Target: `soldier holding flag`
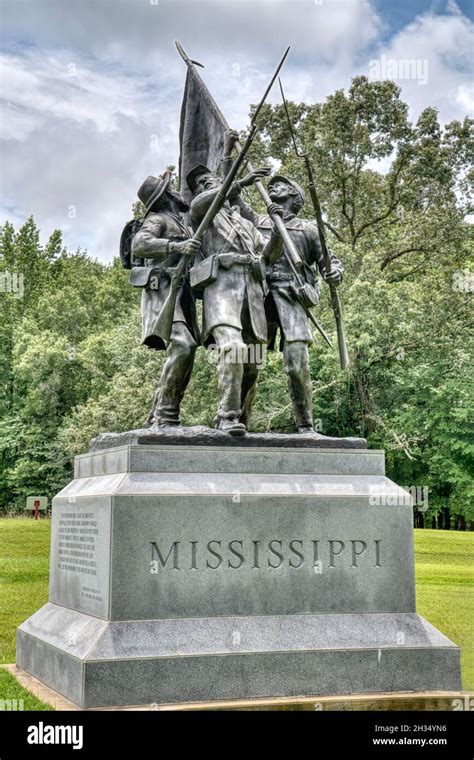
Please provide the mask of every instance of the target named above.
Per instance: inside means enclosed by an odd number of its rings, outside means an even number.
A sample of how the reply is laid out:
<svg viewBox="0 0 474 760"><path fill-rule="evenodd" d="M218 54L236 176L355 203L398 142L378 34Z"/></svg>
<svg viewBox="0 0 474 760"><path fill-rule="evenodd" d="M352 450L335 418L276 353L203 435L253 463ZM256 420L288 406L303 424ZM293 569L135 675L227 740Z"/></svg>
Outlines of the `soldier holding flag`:
<svg viewBox="0 0 474 760"><path fill-rule="evenodd" d="M282 242L273 228L266 241L253 224L232 211L227 199L208 225L201 241L201 250L191 271L191 284L203 297L203 343L208 344L214 342L218 350L218 366L219 406L215 423L219 428L233 435L244 435L247 428L240 418L249 392L254 393L258 366L247 351L250 344L266 344L267 331L264 307L265 287L265 262L273 262L282 252ZM190 204L190 218L195 230L202 224L222 186L224 177L231 177L231 132L224 118L195 68L197 64L189 59L177 42L178 50L187 64L188 70L181 112L180 135L180 193ZM235 195L241 188L261 181L269 172L258 168L230 186L227 197ZM288 53L287 49L253 118L251 132L256 129L254 121ZM272 214L278 210L270 203Z"/></svg>
<svg viewBox="0 0 474 760"><path fill-rule="evenodd" d="M249 352L249 346L267 343L267 326L264 307L266 263L272 264L282 252L282 241L274 229L270 229L267 241L250 221L241 218L240 213L232 210L228 200L214 218L203 238L200 255L201 260L191 271L191 283L199 290L203 290L203 321L202 336L204 344L215 343L218 351L217 371L219 395L219 405L215 422L218 428L233 435L245 435L246 427L241 418L249 392L254 393L259 367L254 350ZM197 227L204 217L222 182L208 167L200 164L189 171L185 180L194 196L190 209L191 222ZM236 183L229 193L231 197L243 187L249 186L267 174L267 170L261 169L252 172Z"/></svg>

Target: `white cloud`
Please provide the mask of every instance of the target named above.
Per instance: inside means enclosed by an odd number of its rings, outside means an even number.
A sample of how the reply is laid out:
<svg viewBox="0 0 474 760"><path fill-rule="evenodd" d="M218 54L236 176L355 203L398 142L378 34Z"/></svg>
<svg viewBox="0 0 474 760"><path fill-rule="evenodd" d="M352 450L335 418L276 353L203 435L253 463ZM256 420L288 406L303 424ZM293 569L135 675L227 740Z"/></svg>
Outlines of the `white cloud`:
<svg viewBox="0 0 474 760"><path fill-rule="evenodd" d="M392 77L402 89L402 97L409 103L411 119L416 119L422 109L428 106L434 106L438 108L441 121L446 122L464 117L472 105L472 88L468 84L472 75L472 51L474 47L474 24L462 14L454 1L450 0L449 7L450 15L423 14L403 29L385 46L378 50L378 60L394 62L395 76ZM404 76L407 66L401 66L401 62L414 62L418 65L410 67L416 76L409 78ZM363 72L369 74L369 66Z"/></svg>
<svg viewBox="0 0 474 760"><path fill-rule="evenodd" d="M240 0L160 0L154 3L147 0L71 0L66 4L63 0L4 0L4 18L11 40L34 40L34 44L44 48L57 47L59 39L64 48L82 51L92 56L117 63L121 61L129 67L149 70L164 56L169 58L168 64L176 73L181 67L175 54L173 41L178 38L196 58L209 56L209 52L239 54L241 62L248 58L261 57L265 60L287 44L294 45L296 53L331 62L362 48L376 37L381 22L370 0L323 0L320 4L312 0L255 0L247 2Z"/></svg>
<svg viewBox="0 0 474 760"><path fill-rule="evenodd" d="M32 212L46 237L55 226L62 229L68 247L89 246L91 254L109 261L117 252L117 242L123 223L129 218L136 191L144 176L161 171L164 166L172 162L177 150L177 134L169 125L177 120L176 97L168 104L158 87L150 96L150 82L147 77L126 76L74 56L77 63L74 75L69 74L70 55L64 51L53 55L46 52L30 51L25 55L3 55L5 109L2 119L2 222L6 219L20 223ZM164 70L158 73L166 91L170 85ZM71 207L75 207L76 217L71 219Z"/></svg>
<svg viewBox="0 0 474 760"><path fill-rule="evenodd" d="M369 0L324 0L320 6L312 0L269 0L249 3L241 0L161 0L154 6L147 0L101 0L97 2L70 0L3 0L5 51L3 55L2 88L5 112L0 121L3 136L2 151L3 213L0 217L20 223L32 212L46 237L57 226L63 228L68 248L87 245L91 254L108 261L115 255L122 224L128 219L138 186L147 174L160 172L178 159L178 127L185 68L174 47L174 39L180 39L189 54L206 65L202 75L230 124L239 129L247 124L249 104L258 101L281 54L288 44L293 46L282 74L288 98L296 101L319 102L336 89L349 86L352 75L368 72L368 61L375 56L427 59L429 67L426 87L411 80L399 82L414 119L425 105L437 105L443 120L462 118L474 99L466 71L474 27L450 0L450 16L421 15L386 44L375 49L385 22ZM279 102L278 89L273 90L268 101ZM76 218L69 218L69 206L76 206Z"/></svg>
<svg viewBox="0 0 474 760"><path fill-rule="evenodd" d="M456 91L455 97L456 101L459 105L460 109L467 114L474 114L474 85L459 85Z"/></svg>
<svg viewBox="0 0 474 760"><path fill-rule="evenodd" d="M2 94L10 110L25 114L26 130L25 135L9 127L8 119L3 120L3 127L7 129L7 136L13 139L22 139L30 133L32 128L44 126L48 120L65 119L78 124L92 123L99 131L112 131L117 129L117 119L121 114L139 121L140 115L142 81L96 70L71 62L72 56L64 52L52 55L30 51L25 55L0 55L0 71L3 83Z"/></svg>

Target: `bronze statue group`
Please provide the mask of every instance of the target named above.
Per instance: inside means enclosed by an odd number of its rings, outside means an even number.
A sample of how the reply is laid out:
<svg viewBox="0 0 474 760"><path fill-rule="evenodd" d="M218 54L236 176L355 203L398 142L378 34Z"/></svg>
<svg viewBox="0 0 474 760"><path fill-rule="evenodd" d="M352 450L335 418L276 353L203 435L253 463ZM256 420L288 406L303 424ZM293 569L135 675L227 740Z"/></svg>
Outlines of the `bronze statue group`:
<svg viewBox="0 0 474 760"><path fill-rule="evenodd" d="M342 278L342 264L326 246L323 221L309 156L298 149L281 82L280 88L296 155L305 161L308 177L308 186L315 217L314 221L298 217L305 203L305 192L295 180L278 174L269 179L269 169L254 169L248 161L247 154L258 129L257 118L287 57L288 47L252 116L244 146L240 146L237 132L231 130L197 71L199 64L189 58L179 43L175 44L188 69L181 112L180 135L180 193L173 190L169 171L158 177L148 176L137 193L144 207L144 219L130 221L122 232L120 250L123 265L131 270L130 283L142 289L142 344L167 353L153 404L145 424L151 427L180 427L180 406L191 375L197 345L215 349L219 402L214 425L229 436L244 436L248 430L261 366L261 347L274 349L279 336L279 348L283 353L295 423L300 434L316 435L313 424L312 392L308 348L312 341L311 322L330 346L330 340L310 310L319 303L320 275L329 284L342 368L349 363L337 290ZM259 215L242 197L242 189L255 185L268 213ZM199 326L196 299L202 299L202 322ZM247 174L238 179L243 163L247 161Z"/></svg>
<svg viewBox="0 0 474 760"><path fill-rule="evenodd" d="M298 217L305 202L305 193L296 181L278 174L268 179L268 191L271 201L266 214L259 214L243 200L241 190L266 177L268 170L258 169L233 182L200 241L193 237L224 181L204 165L197 165L187 173L186 183L193 196L189 208L179 193L172 189L170 172L147 178L137 193L145 208L144 220L130 237L131 284L142 289L142 342L150 348L167 351L162 373L146 425L159 427L180 425L180 405L191 375L197 345L213 346L217 353L216 363L219 404L215 419L216 427L231 435L244 436L249 426L260 366L259 353L250 348L260 344L271 350L278 346L283 353L295 423L300 434L314 434L311 383L308 349L313 340L308 317L309 309L319 302L319 277L337 286L342 280L342 263L330 252L331 266L327 273L316 222ZM165 340L156 328L162 311L169 298L172 281L179 267L169 340ZM298 273L290 265L281 236L272 220L278 214L299 254ZM224 175L237 134L230 129L226 135L223 171ZM202 325L198 324L196 298L202 299Z"/></svg>

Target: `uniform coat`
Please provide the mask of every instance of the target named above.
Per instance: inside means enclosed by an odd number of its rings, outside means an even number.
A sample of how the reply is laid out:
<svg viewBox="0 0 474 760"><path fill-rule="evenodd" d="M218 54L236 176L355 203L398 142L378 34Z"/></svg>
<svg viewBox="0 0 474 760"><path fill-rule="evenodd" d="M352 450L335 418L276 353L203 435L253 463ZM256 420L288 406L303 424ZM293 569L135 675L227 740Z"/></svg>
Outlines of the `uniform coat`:
<svg viewBox="0 0 474 760"><path fill-rule="evenodd" d="M267 318L270 325L269 348L273 350L276 336L276 327L280 326L282 339L288 341L303 341L309 344L313 341L306 312L289 290L290 284L296 285L290 266L284 255L277 259L275 263L267 269L267 278L269 290L265 305ZM324 260L316 222L299 218L294 214L289 214L284 217L285 226L304 263L300 276L319 292L320 286L319 274L324 276L325 272ZM269 215L258 215L246 204L240 202L241 213L252 222L264 237L268 238L271 232L271 221ZM343 271L342 263L331 252L331 269ZM280 275L286 276L288 279L275 279Z"/></svg>
<svg viewBox="0 0 474 760"><path fill-rule="evenodd" d="M231 209L226 203L215 217L203 237L201 248L203 258L216 255L219 260L216 280L204 289L203 300L203 343L210 342L213 329L220 325L227 325L241 330L248 340L263 343L267 342L267 328L264 304L266 291L265 282L256 278L255 271L262 257L266 242L263 236L250 221L242 218L238 209ZM194 227L198 226L215 194L216 190L208 190L198 195L191 204L190 214ZM235 259L239 256L247 256L254 264L242 264Z"/></svg>
<svg viewBox="0 0 474 760"><path fill-rule="evenodd" d="M169 269L177 266L181 258L179 254L168 255L167 250L168 241L180 241L191 238L192 232L181 220L178 216L168 211L149 212L141 228L133 238L132 253L134 257L143 259L143 266L133 267L130 276L131 284L142 288L141 312L142 316L142 343L158 350L167 349L164 340L154 333L154 326L169 292L170 286ZM183 277L183 281L178 291L173 322L185 322L194 339L198 342L199 336L195 299L187 279Z"/></svg>

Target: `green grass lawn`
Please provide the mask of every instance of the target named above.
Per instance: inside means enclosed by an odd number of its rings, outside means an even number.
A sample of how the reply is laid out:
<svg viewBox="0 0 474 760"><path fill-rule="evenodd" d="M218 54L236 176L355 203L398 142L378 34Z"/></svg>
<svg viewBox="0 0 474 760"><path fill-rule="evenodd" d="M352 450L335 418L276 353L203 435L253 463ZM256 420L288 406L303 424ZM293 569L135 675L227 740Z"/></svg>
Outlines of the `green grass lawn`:
<svg viewBox="0 0 474 760"><path fill-rule="evenodd" d="M0 710L4 709L9 710L13 709L18 710L44 711L54 711L54 708L42 702L21 686L15 678L0 666L0 700L11 701L13 703L4 705L0 702Z"/></svg>
<svg viewBox="0 0 474 760"><path fill-rule="evenodd" d="M48 601L49 563L50 533L51 522L48 518L36 521L28 518L1 518L0 523L0 663L15 663L15 633L17 626Z"/></svg>
<svg viewBox="0 0 474 760"><path fill-rule="evenodd" d="M417 611L444 634L462 648L463 689L474 690L474 646L471 622L474 618L474 533L428 530L415 530ZM0 663L11 663L15 662L15 632L18 625L47 601L48 593L50 526L50 520L35 521L27 518L0 518ZM0 699L24 699L25 709L41 709L41 704L19 686L11 676L0 668Z"/></svg>
<svg viewBox="0 0 474 760"><path fill-rule="evenodd" d="M34 520L26 518L0 518L0 663L15 663L15 639L17 626L48 600L50 531L51 523L49 519ZM23 700L21 707L26 710L52 710L29 692L21 687L13 676L0 667L0 700Z"/></svg>
<svg viewBox="0 0 474 760"><path fill-rule="evenodd" d="M417 612L443 633L461 648L461 665L463 689L474 690L474 641L473 630L474 610L474 532L466 532L416 529L415 534L415 566L417 605Z"/></svg>

